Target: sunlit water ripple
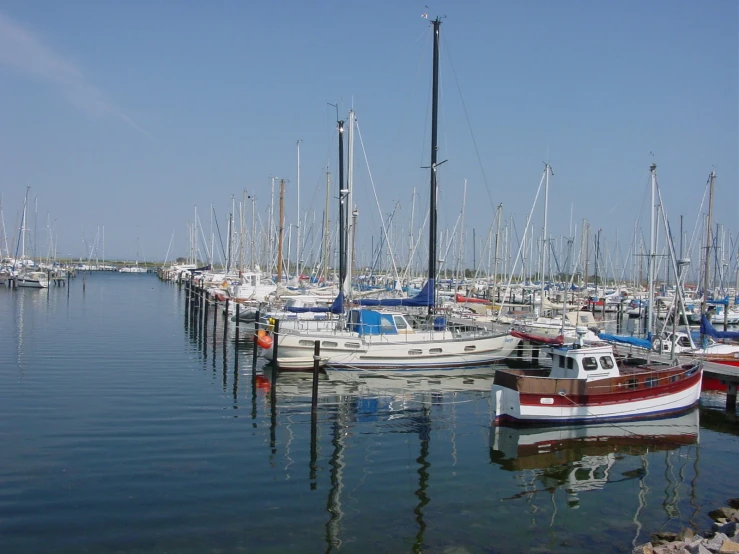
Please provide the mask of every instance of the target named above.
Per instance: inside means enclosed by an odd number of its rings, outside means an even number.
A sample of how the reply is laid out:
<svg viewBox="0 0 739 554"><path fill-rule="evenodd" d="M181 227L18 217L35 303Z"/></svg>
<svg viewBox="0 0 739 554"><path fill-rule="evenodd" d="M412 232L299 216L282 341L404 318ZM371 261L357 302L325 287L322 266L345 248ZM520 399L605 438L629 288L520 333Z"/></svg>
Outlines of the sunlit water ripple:
<svg viewBox="0 0 739 554"><path fill-rule="evenodd" d="M320 379L315 449L311 448L310 377L284 374L272 384L270 372L252 380L250 343L244 325L237 348L232 324L224 332L222 315L207 322L207 335L186 317L183 291L148 274L90 274L78 276L69 286L42 291L0 289L0 411L0 551L5 552L433 552L622 552L649 539L650 532L692 525L702 531L711 525L706 513L736 494L734 470L738 452L737 426L723 418L723 396L708 396L686 444L631 444L628 437L600 452L576 447L552 454L541 450L528 457L502 450L490 425L490 377L444 381L381 379L342 383Z"/></svg>

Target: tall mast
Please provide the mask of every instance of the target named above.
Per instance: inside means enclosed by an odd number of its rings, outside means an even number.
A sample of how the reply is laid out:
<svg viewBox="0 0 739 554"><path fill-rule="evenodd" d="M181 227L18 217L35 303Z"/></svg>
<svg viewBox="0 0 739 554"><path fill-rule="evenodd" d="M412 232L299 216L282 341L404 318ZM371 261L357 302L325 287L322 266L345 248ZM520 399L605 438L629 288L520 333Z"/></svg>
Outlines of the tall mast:
<svg viewBox="0 0 739 554"><path fill-rule="evenodd" d="M435 302L435 285L437 245L436 241L437 227L437 174L438 128L439 49L439 42L441 21L438 17L432 22L434 35L433 48L432 106L431 143L430 176L430 202L429 225L429 246L428 281L431 285L431 294L434 295L429 306L429 314L432 313Z"/></svg>
<svg viewBox="0 0 739 554"><path fill-rule="evenodd" d="M345 294L349 295L351 291L352 271L352 263L354 259L354 223L356 219L353 216L350 223L350 212L353 212L353 183L354 161L354 138L355 114L353 110L350 110L348 120L347 153L347 180L346 193L344 205L344 219L346 227L345 232L345 246L347 251L345 255L345 283L342 284Z"/></svg>
<svg viewBox="0 0 739 554"><path fill-rule="evenodd" d="M346 275L346 218L345 205L344 172L344 139L344 120L338 121L339 157L338 162L339 184L339 289L343 288Z"/></svg>
<svg viewBox="0 0 739 554"><path fill-rule="evenodd" d="M501 219L502 203L498 205L496 217L497 219L497 229L495 241L495 254L494 261L493 280L497 288L498 277L497 273L498 271L499 249L499 239L501 227Z"/></svg>
<svg viewBox="0 0 739 554"><path fill-rule="evenodd" d="M709 174L709 201L706 231L706 244L704 264L703 296L701 306L701 311L702 315L705 315L707 307L707 301L709 281L710 265L710 250L712 242L712 213L714 189L714 183L716 175L714 170Z"/></svg>
<svg viewBox="0 0 739 554"><path fill-rule="evenodd" d="M324 282L328 280L329 276L329 271L328 267L329 263L329 211L330 189L331 174L327 170L326 177L326 193L324 217L324 229L323 233L324 237L323 260L323 266Z"/></svg>
<svg viewBox="0 0 739 554"><path fill-rule="evenodd" d="M545 165L545 196L544 213L543 236L541 262L541 288L540 293L541 297L540 302L540 315L544 316L545 281L544 276L545 275L547 254L547 240L548 208L549 186L549 179L551 171L551 166L547 163Z"/></svg>
<svg viewBox="0 0 739 554"><path fill-rule="evenodd" d="M655 200L656 178L656 163L650 164L651 184L650 225L650 248L648 262L648 284L647 327L647 339L651 341L653 324L654 281L655 259L656 242L655 229Z"/></svg>
<svg viewBox="0 0 739 554"><path fill-rule="evenodd" d="M25 259L25 236L26 226L27 204L28 194L31 186L27 186L26 194L24 199L23 214L22 218L20 240L21 238L21 260Z"/></svg>
<svg viewBox="0 0 739 554"><path fill-rule="evenodd" d="M285 182L282 178L280 181L279 210L279 219L278 240L277 263L277 284L279 285L281 281L282 273L283 233L284 225L284 198Z"/></svg>
<svg viewBox="0 0 739 554"><path fill-rule="evenodd" d="M301 268L300 264L301 246L301 222L300 199L300 140L297 140L297 228L296 251L296 273L298 277L298 285L300 285Z"/></svg>

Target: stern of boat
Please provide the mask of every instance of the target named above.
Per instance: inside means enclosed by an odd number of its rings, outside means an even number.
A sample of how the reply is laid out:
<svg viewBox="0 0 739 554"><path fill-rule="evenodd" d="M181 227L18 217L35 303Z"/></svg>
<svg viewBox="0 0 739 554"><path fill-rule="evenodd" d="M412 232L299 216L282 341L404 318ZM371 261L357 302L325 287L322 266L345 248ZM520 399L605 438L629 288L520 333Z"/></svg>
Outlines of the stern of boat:
<svg viewBox="0 0 739 554"><path fill-rule="evenodd" d="M518 391L500 385L492 384L492 403L493 419L495 424L499 424L508 421L515 421L520 419L520 396Z"/></svg>

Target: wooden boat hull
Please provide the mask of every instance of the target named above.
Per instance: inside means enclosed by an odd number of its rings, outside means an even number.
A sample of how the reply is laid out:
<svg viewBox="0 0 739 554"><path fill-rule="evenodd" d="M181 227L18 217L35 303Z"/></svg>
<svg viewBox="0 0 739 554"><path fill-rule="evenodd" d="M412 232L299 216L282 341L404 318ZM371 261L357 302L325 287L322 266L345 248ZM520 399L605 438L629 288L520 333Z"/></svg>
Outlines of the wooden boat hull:
<svg viewBox="0 0 739 554"><path fill-rule="evenodd" d="M634 388L624 386L624 382L614 383L608 388L607 383L603 383L604 389L602 393L578 390L576 386L568 390L568 379L550 380L542 377L542 383L551 386L545 381L555 381L554 388L539 392L529 390L519 391L514 387L497 384L492 385L493 407L496 423L505 422L547 424L562 424L639 419L677 413L689 409L698 402L701 390L702 368L699 364L685 364L684 371L673 383L670 376L664 385L651 386L645 381L652 375L660 376L659 372L632 375L635 380Z"/></svg>

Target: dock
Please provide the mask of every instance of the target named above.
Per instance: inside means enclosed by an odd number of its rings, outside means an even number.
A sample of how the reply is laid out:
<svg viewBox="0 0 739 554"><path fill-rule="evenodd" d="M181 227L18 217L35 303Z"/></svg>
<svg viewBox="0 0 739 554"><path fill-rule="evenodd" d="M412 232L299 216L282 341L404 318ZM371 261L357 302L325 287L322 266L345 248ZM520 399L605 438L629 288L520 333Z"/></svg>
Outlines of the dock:
<svg viewBox="0 0 739 554"><path fill-rule="evenodd" d="M726 411L732 414L736 412L737 400L737 384L739 384L739 367L730 365L706 361L703 361L703 369L704 377L716 378L727 385L727 392ZM690 357L680 357L680 362L687 362L694 359Z"/></svg>

